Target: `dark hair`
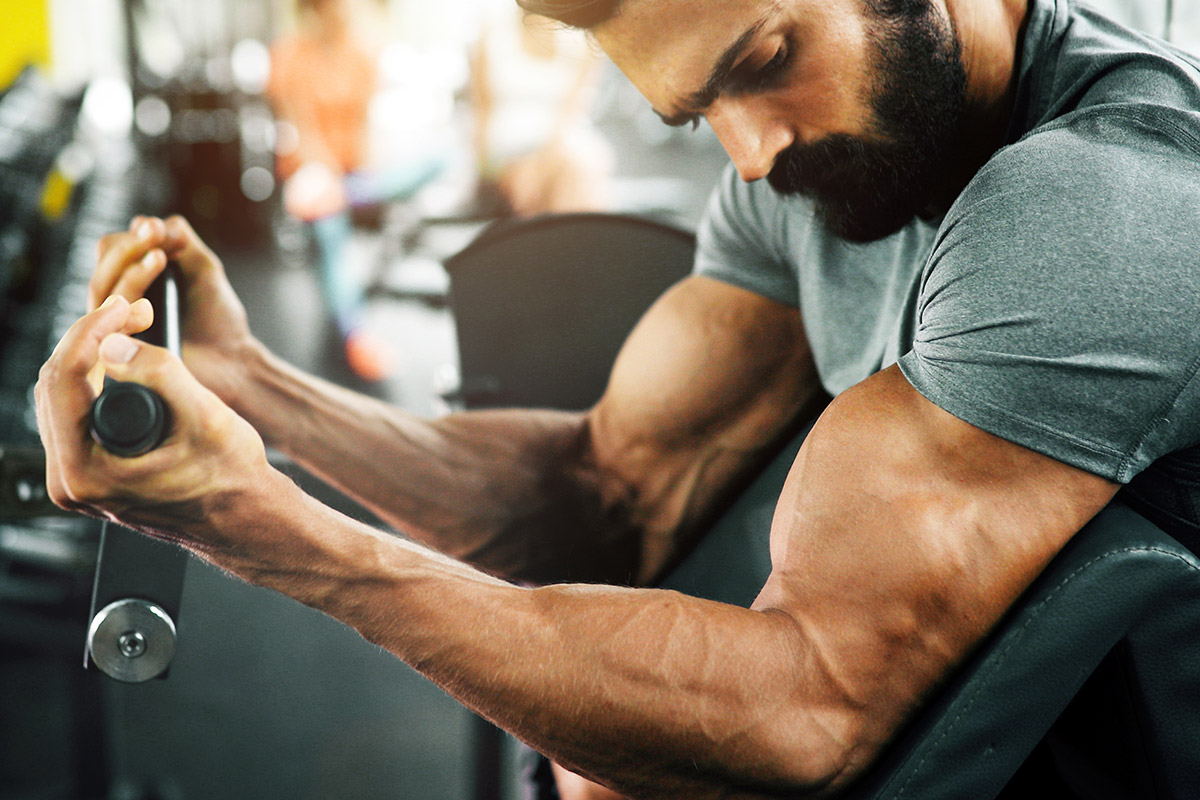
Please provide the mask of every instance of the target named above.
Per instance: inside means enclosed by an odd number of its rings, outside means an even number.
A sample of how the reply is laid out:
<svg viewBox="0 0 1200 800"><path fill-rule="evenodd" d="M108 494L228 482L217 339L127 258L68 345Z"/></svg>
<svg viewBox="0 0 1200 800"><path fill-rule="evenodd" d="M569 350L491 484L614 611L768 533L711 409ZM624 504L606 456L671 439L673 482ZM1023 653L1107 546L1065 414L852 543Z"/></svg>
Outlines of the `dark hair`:
<svg viewBox="0 0 1200 800"><path fill-rule="evenodd" d="M551 18L574 28L589 29L606 21L615 15L622 0L517 0L517 4L528 13Z"/></svg>

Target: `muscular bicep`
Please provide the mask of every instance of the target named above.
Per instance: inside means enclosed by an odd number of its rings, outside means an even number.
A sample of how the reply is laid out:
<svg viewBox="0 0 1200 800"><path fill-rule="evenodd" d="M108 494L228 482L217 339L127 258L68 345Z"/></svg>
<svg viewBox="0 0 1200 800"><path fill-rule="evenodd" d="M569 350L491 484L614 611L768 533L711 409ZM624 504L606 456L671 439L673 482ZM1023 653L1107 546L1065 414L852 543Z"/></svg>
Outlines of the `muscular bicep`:
<svg viewBox="0 0 1200 800"><path fill-rule="evenodd" d="M720 281L692 276L673 287L647 313L629 337L618 358L606 392L590 416L593 452L607 479L606 492L625 495L634 520L644 532L642 579L655 575L683 536L710 511L724 489L761 460L813 398L820 394L813 363L797 310Z"/></svg>
<svg viewBox="0 0 1200 800"><path fill-rule="evenodd" d="M778 505L771 535L773 573L754 607L784 611L812 645L837 697L824 724L845 741L853 742L850 765L860 767L873 757L916 705L988 631L1059 550L1116 493L1117 485L982 431L946 413L918 394L894 366L839 396L817 422L795 462Z"/></svg>

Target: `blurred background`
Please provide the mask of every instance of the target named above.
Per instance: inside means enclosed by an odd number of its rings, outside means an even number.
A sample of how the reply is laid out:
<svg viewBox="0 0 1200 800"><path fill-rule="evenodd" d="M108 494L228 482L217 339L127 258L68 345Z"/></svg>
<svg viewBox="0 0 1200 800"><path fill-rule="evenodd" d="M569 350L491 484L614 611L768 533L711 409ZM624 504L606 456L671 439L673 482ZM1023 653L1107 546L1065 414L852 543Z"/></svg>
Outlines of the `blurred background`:
<svg viewBox="0 0 1200 800"><path fill-rule="evenodd" d="M139 214L183 213L221 256L261 339L282 357L309 371L427 416L444 413L461 393L455 324L444 263L497 221L570 211L617 211L693 231L725 158L709 129L668 129L586 40L517 13L509 0L4 0L0 42L0 798L410 798L417 800L518 797L513 747L431 685L339 624L277 595L247 587L195 562L188 567L179 620L179 647L167 679L128 686L81 667L99 532L92 521L60 515L46 503L31 395L38 368L67 327L83 312L98 239ZM1200 0L1096 0L1099 7L1152 33L1200 51ZM351 514L368 515L295 470L296 479Z"/></svg>

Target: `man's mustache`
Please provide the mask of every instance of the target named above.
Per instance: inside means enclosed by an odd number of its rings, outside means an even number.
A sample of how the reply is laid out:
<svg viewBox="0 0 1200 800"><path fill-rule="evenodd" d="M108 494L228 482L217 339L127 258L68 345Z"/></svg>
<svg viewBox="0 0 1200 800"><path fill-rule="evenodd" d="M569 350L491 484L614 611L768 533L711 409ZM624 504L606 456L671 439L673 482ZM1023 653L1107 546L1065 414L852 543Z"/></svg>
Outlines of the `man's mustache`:
<svg viewBox="0 0 1200 800"><path fill-rule="evenodd" d="M779 153L767 177L768 183L779 193L826 196L842 194L848 185L860 186L883 177L887 169L886 157L874 147L848 134L833 134L815 142L806 144L793 144Z"/></svg>
<svg viewBox="0 0 1200 800"><path fill-rule="evenodd" d="M854 242L873 241L897 231L917 214L930 195L930 183L938 173L921 159L919 152L894 143L869 141L843 134L835 134L813 143L790 146L779 154L767 177L769 185L784 196L802 195L813 200L817 214L831 233Z"/></svg>

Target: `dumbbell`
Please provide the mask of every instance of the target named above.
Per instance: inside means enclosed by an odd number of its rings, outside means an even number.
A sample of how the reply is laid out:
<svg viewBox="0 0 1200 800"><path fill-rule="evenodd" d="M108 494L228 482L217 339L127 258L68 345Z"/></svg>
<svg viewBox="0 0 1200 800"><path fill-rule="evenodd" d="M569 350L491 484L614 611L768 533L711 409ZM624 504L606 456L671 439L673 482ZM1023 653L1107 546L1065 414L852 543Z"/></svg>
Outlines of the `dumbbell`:
<svg viewBox="0 0 1200 800"><path fill-rule="evenodd" d="M92 601L92 615L87 635L85 667L90 659L107 675L122 682L137 683L164 676L174 656L177 633L172 614L178 610L186 557L178 547L155 541L120 526L103 523ZM92 403L89 418L92 437L109 452L122 457L134 457L152 451L170 434L170 411L157 392L141 384L107 380L100 396ZM138 337L180 355L180 301L177 265L171 264L146 292L156 312L153 326Z"/></svg>

